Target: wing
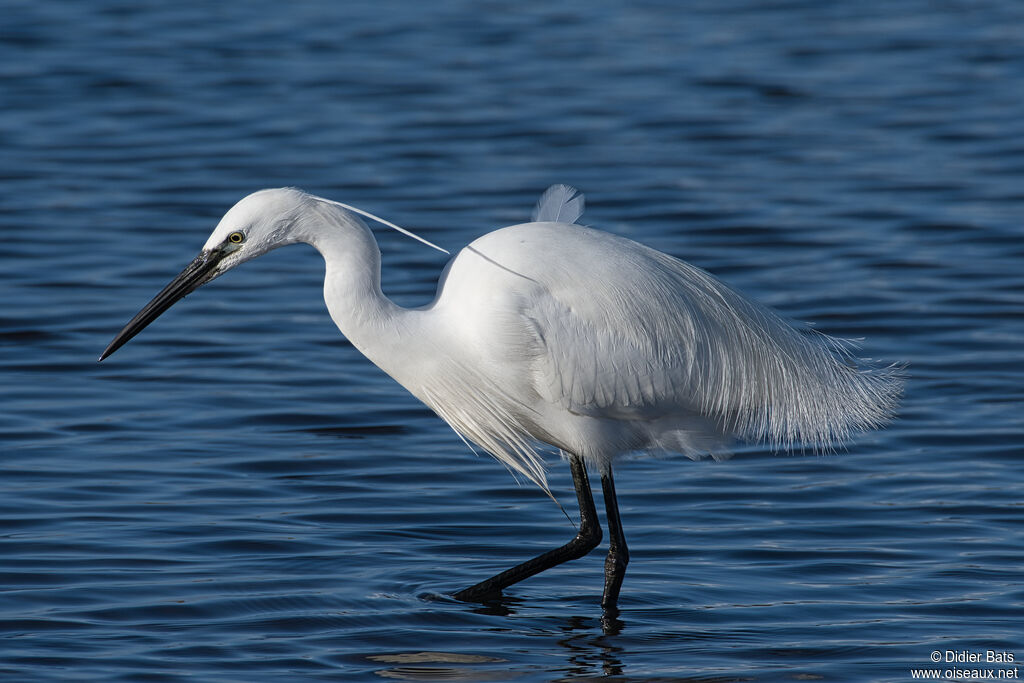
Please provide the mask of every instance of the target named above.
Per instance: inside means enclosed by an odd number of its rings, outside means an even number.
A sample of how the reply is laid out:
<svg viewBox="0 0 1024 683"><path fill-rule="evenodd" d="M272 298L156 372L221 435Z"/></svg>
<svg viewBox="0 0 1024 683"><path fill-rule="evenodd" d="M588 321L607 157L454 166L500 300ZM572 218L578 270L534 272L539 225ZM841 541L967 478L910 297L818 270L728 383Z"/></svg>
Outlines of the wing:
<svg viewBox="0 0 1024 683"><path fill-rule="evenodd" d="M545 274L546 296L536 298L525 314L543 350L534 363L538 394L576 414L630 421L649 427L648 444L686 452L728 437L766 441L779 448L803 442L827 447L856 430L877 426L889 418L900 392L898 369L860 369L844 343L805 328L800 330L767 309L751 301L702 270L637 243L601 232L600 248L578 246L574 267Z"/></svg>
<svg viewBox="0 0 1024 683"><path fill-rule="evenodd" d="M901 390L898 368L860 368L844 343L792 324L741 295L702 270L627 239L573 224L542 222L509 227L482 236L460 252L443 276L431 321L452 338L444 347L455 350L431 376L437 386L410 389L466 439L482 446L510 468L545 488L542 458L535 447L540 433L574 442L568 423L600 434L606 425L612 438L595 445L594 458L612 457L622 450L665 449L696 457L723 447L731 438L767 441L777 448L801 442L826 447L854 432L888 420ZM559 419L550 406L610 424Z"/></svg>
<svg viewBox="0 0 1024 683"><path fill-rule="evenodd" d="M532 222L547 222L576 223L583 214L585 202L584 195L577 189L568 185L557 184L549 187L538 200L532 215Z"/></svg>

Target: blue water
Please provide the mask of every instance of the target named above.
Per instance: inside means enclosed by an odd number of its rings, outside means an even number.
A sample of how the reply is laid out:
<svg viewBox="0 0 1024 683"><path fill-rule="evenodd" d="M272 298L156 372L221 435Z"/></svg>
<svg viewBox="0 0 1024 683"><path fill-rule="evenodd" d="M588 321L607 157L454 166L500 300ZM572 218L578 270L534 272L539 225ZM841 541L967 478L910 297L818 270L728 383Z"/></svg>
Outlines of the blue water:
<svg viewBox="0 0 1024 683"><path fill-rule="evenodd" d="M1024 661L1024 124L1024 6L1017 2L757 2L519 3L489 2L18 2L4 3L0 37L0 681L609 680L905 681L937 651L1007 652ZM101 366L94 361L114 333L195 254L222 213L245 193L290 184L379 213L453 250L492 228L524 220L540 191L554 181L575 184L589 196L586 222L681 256L789 315L835 335L864 339L864 356L908 363L911 375L898 422L830 457L778 455L747 445L731 461L635 460L617 468L620 505L632 557L617 618L601 620L601 552L515 586L499 606L463 605L444 596L568 539L575 531L554 504L486 457L474 457L446 426L364 359L335 330L320 299L321 260L308 248L281 249L190 296ZM406 306L430 300L443 257L382 228L385 290ZM549 471L554 492L572 510L568 469L556 460Z"/></svg>

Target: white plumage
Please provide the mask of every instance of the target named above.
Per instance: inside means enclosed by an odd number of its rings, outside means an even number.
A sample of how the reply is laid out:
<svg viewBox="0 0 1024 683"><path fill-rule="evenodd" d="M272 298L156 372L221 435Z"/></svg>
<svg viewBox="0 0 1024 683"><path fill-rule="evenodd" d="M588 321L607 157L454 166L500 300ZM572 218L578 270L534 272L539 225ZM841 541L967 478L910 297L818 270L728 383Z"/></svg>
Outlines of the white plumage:
<svg viewBox="0 0 1024 683"><path fill-rule="evenodd" d="M727 456L731 440L764 441L777 450L801 444L826 450L856 431L881 426L891 415L901 391L898 368L862 368L850 353L848 344L787 321L740 294L701 269L628 239L575 224L582 214L585 199L574 187L553 185L535 207L533 222L500 229L482 236L456 254L441 277L435 302L418 309L401 309L384 296L380 288L380 253L372 234L354 212L380 220L353 207L291 189L265 190L246 197L226 214L206 244L203 254L214 254L232 233L245 238L219 260L207 280L278 246L305 241L318 249L326 260L325 299L334 322L358 349L435 411L461 435L546 490L543 459L537 447L544 442L605 469L621 453L646 450L677 451L690 457Z"/></svg>
<svg viewBox="0 0 1024 683"><path fill-rule="evenodd" d="M679 451L691 457L725 454L732 439L764 441L776 449L806 444L827 450L855 431L879 426L892 416L901 388L899 368L860 368L847 344L786 321L696 267L628 239L578 225L585 199L574 187L554 186L540 199L532 222L489 232L460 251L448 264L431 305L405 310L387 299L380 289L380 253L373 235L356 214L377 218L349 206L290 189L264 190L244 198L226 214L195 261L123 329L103 354L109 355L185 294L243 262L283 245L304 241L319 250L326 263L324 297L334 322L358 349L450 424L461 436L547 490L541 446L548 443L569 456L581 509L581 536L556 552L557 558L537 558L456 595L470 600L488 596L546 566L585 554L601 537L589 518L593 509L584 461L600 468L613 539L606 579L605 605L614 605L628 557L614 501L611 465L616 456L633 451Z"/></svg>
<svg viewBox="0 0 1024 683"><path fill-rule="evenodd" d="M448 367L425 387L422 399L464 436L485 448L509 466L544 487L542 462L531 443L542 441L604 467L619 453L648 449L678 451L690 456L724 455L733 438L767 442L776 449L804 443L826 449L860 429L876 427L889 419L901 389L896 369L859 369L844 343L806 328L798 329L768 309L750 301L704 271L628 239L573 224L536 222L501 229L479 238L456 255L438 289L437 299L427 310L432 334L448 335Z"/></svg>

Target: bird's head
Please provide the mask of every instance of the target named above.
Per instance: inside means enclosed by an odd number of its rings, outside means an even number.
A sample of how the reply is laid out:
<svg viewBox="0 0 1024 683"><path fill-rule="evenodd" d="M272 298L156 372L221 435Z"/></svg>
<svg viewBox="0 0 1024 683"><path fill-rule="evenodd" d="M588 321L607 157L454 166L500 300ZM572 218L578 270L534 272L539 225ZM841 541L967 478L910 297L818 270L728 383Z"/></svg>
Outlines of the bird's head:
<svg viewBox="0 0 1024 683"><path fill-rule="evenodd" d="M315 205L317 198L293 188L279 188L259 191L249 195L238 202L226 213L209 237L200 254L210 254L216 261L211 275L204 283L243 263L278 247L302 241L300 226L302 218L309 216L309 207Z"/></svg>
<svg viewBox="0 0 1024 683"><path fill-rule="evenodd" d="M243 198L228 211L214 230L199 254L118 333L101 355L100 360L106 358L132 338L180 299L229 270L272 249L302 240L298 224L306 206L316 200L300 190L284 188L259 191Z"/></svg>
<svg viewBox="0 0 1024 683"><path fill-rule="evenodd" d="M444 253L449 252L419 236L361 209L335 201L313 196L292 187L258 191L244 198L232 207L221 220L196 258L140 311L114 338L101 355L99 360L105 359L132 338L180 299L234 267L278 247L299 242L307 242L316 245L316 237L325 225L337 227L347 225L350 229L348 236L357 235L360 228L369 241L373 239L365 226L356 216L362 216L377 221Z"/></svg>

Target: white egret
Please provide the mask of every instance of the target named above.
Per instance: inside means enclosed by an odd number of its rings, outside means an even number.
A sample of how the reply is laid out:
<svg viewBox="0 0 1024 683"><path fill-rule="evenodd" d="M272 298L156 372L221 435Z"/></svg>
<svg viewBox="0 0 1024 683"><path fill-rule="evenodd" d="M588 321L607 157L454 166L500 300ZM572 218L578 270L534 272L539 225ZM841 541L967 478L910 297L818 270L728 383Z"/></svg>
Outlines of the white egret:
<svg viewBox="0 0 1024 683"><path fill-rule="evenodd" d="M278 247L305 242L318 250L326 262L324 297L333 321L357 349L445 420L466 441L479 446L547 491L544 466L539 450L545 444L558 448L570 464L580 510L579 532L571 542L455 594L460 600L479 601L496 597L510 585L560 563L584 556L602 540L587 473L588 464L600 472L610 536L602 606L614 610L629 556L616 503L612 466L617 456L634 451L677 451L691 457L722 455L732 439L766 442L777 449L803 443L826 449L858 430L878 427L890 419L901 391L899 367L869 367L855 360L844 343L786 321L696 267L628 239L578 225L584 198L572 187L554 186L540 199L532 222L496 230L473 241L447 264L432 304L413 309L399 307L381 293L380 252L371 232L357 214L380 220L358 209L292 189L263 190L240 200L222 219L197 257L120 331L100 357L106 358L182 297L238 265Z"/></svg>

